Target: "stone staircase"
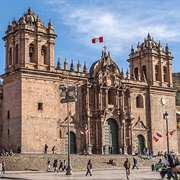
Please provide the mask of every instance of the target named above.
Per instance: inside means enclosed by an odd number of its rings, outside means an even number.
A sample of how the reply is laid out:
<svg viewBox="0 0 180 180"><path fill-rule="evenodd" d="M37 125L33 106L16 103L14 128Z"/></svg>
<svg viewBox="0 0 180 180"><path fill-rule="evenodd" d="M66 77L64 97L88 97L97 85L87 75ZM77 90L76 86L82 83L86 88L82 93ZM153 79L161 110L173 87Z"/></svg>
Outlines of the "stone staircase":
<svg viewBox="0 0 180 180"><path fill-rule="evenodd" d="M65 158L66 162L68 157L67 154L45 154L47 155L41 154L18 154L12 157L10 156L0 156L0 161L5 160L6 164L6 170L9 171L23 171L27 170L38 171L46 171L47 167L47 161L49 157L49 159L52 165L55 158L57 158L59 163L60 159L62 162ZM87 155L89 156L73 154L71 156L71 163L73 170L84 170L86 169L86 165L88 160L91 159L93 164L93 169L116 169L123 168L123 164L126 158L129 157L131 164L133 164L132 157L134 156L130 155ZM136 156L136 157L138 161L138 166L141 167L147 167L151 168L152 164L157 162L161 158L163 161L164 157L156 157L152 159L148 160L149 159L144 159L147 157L140 157ZM116 162L117 166L113 166L110 164L108 164L109 158L114 159L115 163Z"/></svg>

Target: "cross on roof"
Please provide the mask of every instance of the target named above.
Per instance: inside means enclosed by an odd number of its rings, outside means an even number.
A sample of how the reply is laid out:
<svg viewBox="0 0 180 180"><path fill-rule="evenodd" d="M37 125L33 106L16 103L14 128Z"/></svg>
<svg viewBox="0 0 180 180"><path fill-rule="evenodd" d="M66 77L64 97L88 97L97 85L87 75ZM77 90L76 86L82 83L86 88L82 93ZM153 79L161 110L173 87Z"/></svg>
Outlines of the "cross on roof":
<svg viewBox="0 0 180 180"><path fill-rule="evenodd" d="M106 46L102 47L104 48L104 52L106 52L107 47Z"/></svg>

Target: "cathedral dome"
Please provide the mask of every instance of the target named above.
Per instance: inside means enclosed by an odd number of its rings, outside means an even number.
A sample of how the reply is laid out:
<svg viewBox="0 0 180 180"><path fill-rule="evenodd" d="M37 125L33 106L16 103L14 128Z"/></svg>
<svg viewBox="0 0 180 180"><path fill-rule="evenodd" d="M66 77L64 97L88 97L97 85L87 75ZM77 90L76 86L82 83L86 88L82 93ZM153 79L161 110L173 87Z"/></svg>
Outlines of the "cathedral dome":
<svg viewBox="0 0 180 180"><path fill-rule="evenodd" d="M153 37L152 39L150 35L148 32L147 39L145 39L143 43L140 45L141 49L152 48L158 47L158 45L155 41L154 43Z"/></svg>
<svg viewBox="0 0 180 180"><path fill-rule="evenodd" d="M23 19L24 19L26 23L31 24L35 24L36 23L37 17L33 12L30 7L29 7L27 12L23 15Z"/></svg>
<svg viewBox="0 0 180 180"><path fill-rule="evenodd" d="M115 62L111 59L110 54L110 53L109 51L107 55L105 49L103 52L102 50L102 55L101 59L93 63L91 67L90 68L90 73L91 77L95 77L100 73L98 72L105 71L108 69L108 71L112 71L111 72L119 75L120 73L120 71L118 67Z"/></svg>

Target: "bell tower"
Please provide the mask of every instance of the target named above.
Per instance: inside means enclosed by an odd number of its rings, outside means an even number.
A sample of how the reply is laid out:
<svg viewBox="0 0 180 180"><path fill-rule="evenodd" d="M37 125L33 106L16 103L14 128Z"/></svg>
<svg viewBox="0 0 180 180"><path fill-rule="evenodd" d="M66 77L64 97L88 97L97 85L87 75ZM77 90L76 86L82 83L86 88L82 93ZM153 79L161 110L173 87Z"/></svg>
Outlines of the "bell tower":
<svg viewBox="0 0 180 180"><path fill-rule="evenodd" d="M54 34L54 29L50 20L47 27L42 23L39 17L35 15L33 11L29 8L27 12L23 14L21 18L17 22L14 18L11 25L9 24L6 32L6 36L2 37L5 42L6 59L5 68L5 73L9 73L15 71L16 69L23 68L43 70L54 70L54 40L58 36Z"/></svg>
<svg viewBox="0 0 180 180"><path fill-rule="evenodd" d="M145 38L143 43L142 44L138 43L136 51L132 46L128 61L130 66L130 70L131 78L138 81L147 81L149 85L156 86L169 87L173 87L172 80L172 61L173 57L172 57L167 44L165 48L162 48L162 46L160 42L158 43L154 42L153 37L152 39L150 35L148 32L147 38Z"/></svg>

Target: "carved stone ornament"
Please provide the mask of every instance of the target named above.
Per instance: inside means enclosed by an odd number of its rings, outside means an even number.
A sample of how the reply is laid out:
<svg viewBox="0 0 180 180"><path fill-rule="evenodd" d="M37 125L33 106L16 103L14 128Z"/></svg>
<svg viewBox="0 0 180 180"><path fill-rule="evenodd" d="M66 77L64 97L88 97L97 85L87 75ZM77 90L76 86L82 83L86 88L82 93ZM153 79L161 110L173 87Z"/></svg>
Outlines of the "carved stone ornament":
<svg viewBox="0 0 180 180"><path fill-rule="evenodd" d="M68 122L68 117L62 122L60 123L65 125L66 124L67 126ZM70 124L75 124L75 121L73 117L70 117Z"/></svg>
<svg viewBox="0 0 180 180"><path fill-rule="evenodd" d="M140 119L140 118L139 116L138 120L133 127L133 129L135 129L147 131L148 129Z"/></svg>

